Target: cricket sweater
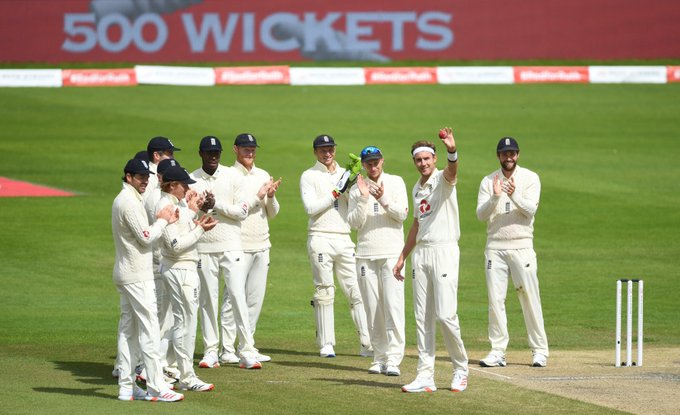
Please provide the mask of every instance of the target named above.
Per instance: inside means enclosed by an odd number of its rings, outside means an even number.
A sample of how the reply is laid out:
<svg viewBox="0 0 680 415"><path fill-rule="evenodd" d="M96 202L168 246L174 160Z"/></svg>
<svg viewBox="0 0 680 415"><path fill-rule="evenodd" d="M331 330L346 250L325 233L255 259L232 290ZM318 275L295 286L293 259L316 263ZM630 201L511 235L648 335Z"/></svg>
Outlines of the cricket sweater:
<svg viewBox="0 0 680 415"><path fill-rule="evenodd" d="M533 248L533 229L534 217L538 208L541 187L538 174L517 165L511 177L514 179L515 189L511 197L504 192L499 195L494 195L493 186L494 176L498 175L502 182L506 182L511 179L505 177L500 169L483 178L480 184L476 213L479 220L487 222L487 249L516 249Z"/></svg>
<svg viewBox="0 0 680 415"><path fill-rule="evenodd" d="M173 195L168 193L162 192L162 196L157 205L157 212L169 205L173 206L179 210L179 219L174 223L168 225L164 230L161 246L161 266L169 268L196 270L198 261L197 243L199 239L205 232L201 226L197 226L193 221L197 214L187 207L181 205L179 200Z"/></svg>
<svg viewBox="0 0 680 415"><path fill-rule="evenodd" d="M271 176L264 170L253 165L250 171L245 168L242 164L236 161L232 168L234 169L236 174L242 177L242 184L244 191L244 197L249 207L248 217L241 222L241 239L244 252L255 252L271 248L268 219L276 216L279 211L279 204L275 196L271 199L267 195L261 200L256 196L261 187L270 180Z"/></svg>
<svg viewBox="0 0 680 415"><path fill-rule="evenodd" d="M302 173L300 180L300 189L303 205L309 217L308 226L308 235L320 235L328 237L345 237L350 235L350 229L347 219L348 198L346 193L335 199L333 195L333 191L345 170L335 162L335 171L331 172L321 163L317 161L316 165Z"/></svg>
<svg viewBox="0 0 680 415"><path fill-rule="evenodd" d="M191 177L197 182L190 187L201 195L206 191L212 192L215 197L215 205L211 212L219 223L209 232L204 233L198 242L197 248L199 253L216 253L228 251L242 251L241 234L241 222L248 216L248 204L240 198L241 188L240 178L228 167L219 165L213 175L209 175L201 168L192 172Z"/></svg>
<svg viewBox="0 0 680 415"><path fill-rule="evenodd" d="M350 189L348 211L348 221L352 229L357 229L357 244L356 257L364 259L381 259L399 256L404 245L403 222L408 214L408 198L404 182L401 177L388 174L383 172L376 183L367 178L363 179L369 186L373 185L379 187L382 182L384 186L384 193L378 201L371 195L362 196L357 184Z"/></svg>
<svg viewBox="0 0 680 415"><path fill-rule="evenodd" d="M114 201L112 207L112 231L115 248L115 257L113 273L114 284L121 285L149 280L153 280L152 255L152 244L161 237L163 229L167 226L168 222L163 219L159 219L150 225L144 208L141 194L131 185L123 182L123 188Z"/></svg>

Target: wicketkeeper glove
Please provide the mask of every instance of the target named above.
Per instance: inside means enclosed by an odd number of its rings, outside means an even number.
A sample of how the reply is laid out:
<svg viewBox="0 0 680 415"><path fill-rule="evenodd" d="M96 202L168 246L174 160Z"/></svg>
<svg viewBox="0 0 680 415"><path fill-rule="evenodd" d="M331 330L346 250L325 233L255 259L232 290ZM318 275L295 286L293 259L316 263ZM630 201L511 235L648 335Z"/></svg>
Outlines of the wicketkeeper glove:
<svg viewBox="0 0 680 415"><path fill-rule="evenodd" d="M337 199L348 189L355 183L358 175L362 168L361 163L361 158L352 153L349 154L350 160L345 166L346 170L342 175L336 186L336 188L333 192L333 196Z"/></svg>

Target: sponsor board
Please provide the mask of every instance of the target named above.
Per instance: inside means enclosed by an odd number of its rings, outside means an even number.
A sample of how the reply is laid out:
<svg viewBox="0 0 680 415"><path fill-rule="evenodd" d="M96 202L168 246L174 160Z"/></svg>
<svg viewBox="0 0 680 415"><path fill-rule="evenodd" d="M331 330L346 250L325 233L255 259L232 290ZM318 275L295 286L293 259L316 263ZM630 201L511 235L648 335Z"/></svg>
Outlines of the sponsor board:
<svg viewBox="0 0 680 415"><path fill-rule="evenodd" d="M548 67L544 66L526 67L514 67L514 79L515 83L589 83L589 74L588 67L582 66L569 67L563 66Z"/></svg>
<svg viewBox="0 0 680 415"><path fill-rule="evenodd" d="M667 70L665 66L589 66L589 77L591 83L667 83Z"/></svg>
<svg viewBox="0 0 680 415"><path fill-rule="evenodd" d="M216 84L227 84L231 85L246 84L252 85L255 84L290 84L290 74L288 66L259 66L257 67L221 67L215 68L215 80Z"/></svg>
<svg viewBox="0 0 680 415"><path fill-rule="evenodd" d="M490 67L437 67L437 76L439 84L510 84L514 83L514 76L513 67L506 66Z"/></svg>
<svg viewBox="0 0 680 415"><path fill-rule="evenodd" d="M0 69L0 87L62 87L61 69Z"/></svg>
<svg viewBox="0 0 680 415"><path fill-rule="evenodd" d="M62 71L63 86L132 86L137 84L135 69L67 69Z"/></svg>
<svg viewBox="0 0 680 415"><path fill-rule="evenodd" d="M215 73L213 68L207 68L164 66L151 66L139 65L134 67L138 84L178 85L187 86L210 86L215 85Z"/></svg>
<svg viewBox="0 0 680 415"><path fill-rule="evenodd" d="M370 67L364 69L365 73L366 84L433 84L437 83L437 73L436 68L426 67L390 67L376 68Z"/></svg>
<svg viewBox="0 0 680 415"><path fill-rule="evenodd" d="M290 81L291 85L361 85L365 84L365 80L364 69L360 68L290 68Z"/></svg>

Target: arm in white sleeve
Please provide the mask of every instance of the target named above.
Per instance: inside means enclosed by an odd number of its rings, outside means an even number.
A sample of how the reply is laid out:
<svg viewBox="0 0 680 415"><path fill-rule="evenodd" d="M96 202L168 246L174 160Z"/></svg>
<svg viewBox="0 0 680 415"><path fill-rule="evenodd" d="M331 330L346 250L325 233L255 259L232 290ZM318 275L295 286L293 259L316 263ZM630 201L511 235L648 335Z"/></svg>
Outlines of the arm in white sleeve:
<svg viewBox="0 0 680 415"><path fill-rule="evenodd" d="M367 217L368 203L369 199L368 195L362 196L356 185L350 190L349 195L348 210L347 221L352 229L359 229L365 224Z"/></svg>
<svg viewBox="0 0 680 415"><path fill-rule="evenodd" d="M308 175L303 174L300 181L300 188L303 205L307 214L310 216L315 216L332 207L335 200L332 193L332 189L329 188L329 191L321 197L316 194L316 190L313 182L313 178L308 177Z"/></svg>
<svg viewBox="0 0 680 415"><path fill-rule="evenodd" d="M179 226L173 224L166 227L163 232L163 240L166 247L169 250L176 253L181 253L190 250L194 248L198 240L203 234L206 231L200 226L195 226L190 232L183 234L179 234Z"/></svg>
<svg viewBox="0 0 680 415"><path fill-rule="evenodd" d="M278 200L277 200L275 194L272 198L266 197L265 208L267 218L273 218L279 213L280 207Z"/></svg>
<svg viewBox="0 0 680 415"><path fill-rule="evenodd" d="M497 205L500 200L500 196L493 194L493 183L486 177L481 181L479 190L476 213L479 220L485 222L489 220Z"/></svg>
<svg viewBox="0 0 680 415"><path fill-rule="evenodd" d="M133 209L127 209L124 214L124 221L132 232L138 242L145 246L149 246L155 241L159 239L162 235L163 230L169 223L163 219L159 219L151 225L148 225L147 215L145 210Z"/></svg>
<svg viewBox="0 0 680 415"><path fill-rule="evenodd" d="M397 187L389 190L387 201L382 200L387 198L384 194L379 201L385 210L388 216L389 217L399 223L403 222L408 217L408 198L405 183L400 179ZM398 184L395 180L394 185Z"/></svg>
<svg viewBox="0 0 680 415"><path fill-rule="evenodd" d="M510 197L511 200L522 214L528 218L530 218L534 216L538 208L541 188L540 181L537 176L529 178L529 182L526 187L523 187L521 192L515 191Z"/></svg>

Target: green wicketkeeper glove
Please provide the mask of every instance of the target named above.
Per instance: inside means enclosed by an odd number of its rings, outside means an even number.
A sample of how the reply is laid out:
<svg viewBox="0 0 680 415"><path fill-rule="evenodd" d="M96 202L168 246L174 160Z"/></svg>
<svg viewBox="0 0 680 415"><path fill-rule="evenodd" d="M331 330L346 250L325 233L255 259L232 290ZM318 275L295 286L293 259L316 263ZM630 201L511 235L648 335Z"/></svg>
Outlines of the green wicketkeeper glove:
<svg viewBox="0 0 680 415"><path fill-rule="evenodd" d="M336 188L333 192L334 198L339 198L341 194L342 194L356 182L356 179L362 167L360 157L359 157L352 153L349 154L350 160L345 166L346 170L342 175L336 186Z"/></svg>

